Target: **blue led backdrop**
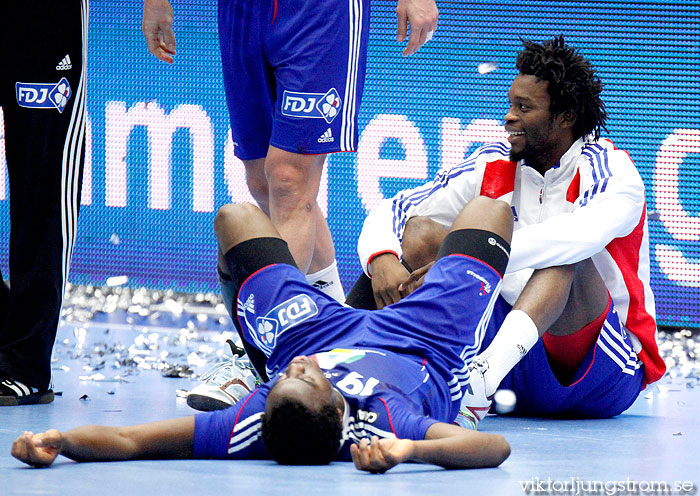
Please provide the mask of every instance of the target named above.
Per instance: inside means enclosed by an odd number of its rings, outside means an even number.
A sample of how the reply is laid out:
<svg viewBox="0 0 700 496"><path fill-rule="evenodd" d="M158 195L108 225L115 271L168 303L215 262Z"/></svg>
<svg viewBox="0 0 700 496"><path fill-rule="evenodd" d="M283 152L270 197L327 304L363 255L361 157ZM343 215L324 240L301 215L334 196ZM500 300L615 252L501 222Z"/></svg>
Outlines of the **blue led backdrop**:
<svg viewBox="0 0 700 496"><path fill-rule="evenodd" d="M368 74L360 117L359 152L330 155L319 198L334 236L341 274L346 291L360 272L354 245L367 210L398 190L425 182L440 168L457 163L481 143L501 136L508 86L515 76L514 61L522 37L540 41L561 33L592 60L605 84L604 96L610 116L607 136L619 147L629 151L647 185L648 206L651 213L652 280L660 324L700 327L700 0L572 1L438 1L440 12L439 28L432 41L413 57L403 58L395 37L395 1L373 1ZM249 200L241 166L232 153L221 74L216 27L216 1L174 0L178 53L174 66L164 65L148 54L140 31L142 0L92 1L89 46L89 128L82 210L70 281L81 284L103 284L108 276L128 275L130 285L193 291L216 291L216 250L211 225L217 208L226 202ZM0 263L6 271L9 231L7 175L0 172ZM4 165L4 144L0 141L0 168Z"/></svg>

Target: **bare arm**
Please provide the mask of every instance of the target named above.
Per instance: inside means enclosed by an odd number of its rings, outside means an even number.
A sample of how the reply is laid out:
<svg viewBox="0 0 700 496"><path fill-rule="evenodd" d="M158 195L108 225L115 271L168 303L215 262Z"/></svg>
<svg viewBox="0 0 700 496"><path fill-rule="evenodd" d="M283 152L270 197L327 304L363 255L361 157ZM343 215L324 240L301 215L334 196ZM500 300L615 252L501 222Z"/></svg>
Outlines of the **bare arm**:
<svg viewBox="0 0 700 496"><path fill-rule="evenodd" d="M59 454L80 462L146 459L187 458L192 457L192 448L194 436L194 416L186 417L126 427L84 426L64 432L53 429L37 434L26 432L15 440L12 447L12 455L24 463L37 467L48 467Z"/></svg>
<svg viewBox="0 0 700 496"><path fill-rule="evenodd" d="M382 473L400 463L410 461L437 465L449 469L492 467L500 465L510 454L510 446L501 435L485 433L464 429L455 425L443 423L436 423L429 428L424 440L416 441L405 439L381 439L374 437L371 444L364 438L359 445L350 446L353 461L357 469L377 473Z"/></svg>
<svg viewBox="0 0 700 496"><path fill-rule="evenodd" d="M425 440L416 442L416 451L414 460L424 463L429 463L452 469L492 467L500 465L510 454L510 446L503 436L465 429L455 425L443 423L435 423L428 429Z"/></svg>

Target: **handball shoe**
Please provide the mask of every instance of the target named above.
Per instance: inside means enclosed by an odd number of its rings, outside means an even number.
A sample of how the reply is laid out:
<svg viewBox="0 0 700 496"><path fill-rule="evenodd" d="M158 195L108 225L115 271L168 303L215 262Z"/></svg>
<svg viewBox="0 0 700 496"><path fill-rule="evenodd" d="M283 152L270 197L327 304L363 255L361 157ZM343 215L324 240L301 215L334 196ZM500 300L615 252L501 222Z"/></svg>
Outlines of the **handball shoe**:
<svg viewBox="0 0 700 496"><path fill-rule="evenodd" d="M469 367L470 373L469 384L461 401L461 406L456 422L460 426L476 430L478 424L488 413L491 407L492 401L485 395L485 379L484 375L488 368L488 361L476 357Z"/></svg>
<svg viewBox="0 0 700 496"><path fill-rule="evenodd" d="M243 350L237 348L231 340L227 340L227 346L221 361L201 377L202 383L191 390L187 396L187 404L192 408L202 411L208 411L224 409L233 405L239 400L253 390L260 381L257 378L252 365L245 355Z"/></svg>

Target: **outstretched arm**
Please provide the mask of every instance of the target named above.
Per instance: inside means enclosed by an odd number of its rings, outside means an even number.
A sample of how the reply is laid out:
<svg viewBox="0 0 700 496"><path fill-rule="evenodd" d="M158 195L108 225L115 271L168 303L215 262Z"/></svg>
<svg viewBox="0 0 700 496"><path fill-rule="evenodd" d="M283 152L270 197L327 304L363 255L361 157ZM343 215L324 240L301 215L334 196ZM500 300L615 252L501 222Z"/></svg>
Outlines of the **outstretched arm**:
<svg viewBox="0 0 700 496"><path fill-rule="evenodd" d="M429 428L424 440L415 441L407 439L381 439L373 437L371 444L364 438L359 445L351 445L351 454L356 468L374 473L382 473L403 462L410 461L437 465L449 469L493 467L500 465L510 454L510 446L501 435L472 431L454 425L443 423L436 423Z"/></svg>
<svg viewBox="0 0 700 496"><path fill-rule="evenodd" d="M24 463L36 467L49 467L59 454L79 462L146 459L187 458L192 457L192 448L194 436L194 416L186 417L126 427L86 426L63 432L53 429L37 434L26 432L16 439L12 447L12 455Z"/></svg>

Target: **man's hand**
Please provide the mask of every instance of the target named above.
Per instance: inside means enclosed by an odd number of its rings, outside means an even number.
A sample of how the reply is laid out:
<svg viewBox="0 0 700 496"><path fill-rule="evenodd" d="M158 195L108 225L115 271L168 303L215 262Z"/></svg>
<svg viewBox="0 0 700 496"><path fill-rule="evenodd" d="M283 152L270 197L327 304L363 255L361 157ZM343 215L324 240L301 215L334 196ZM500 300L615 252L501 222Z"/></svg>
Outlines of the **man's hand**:
<svg viewBox="0 0 700 496"><path fill-rule="evenodd" d="M11 452L12 456L25 463L34 467L39 468L47 467L51 465L61 451L64 439L62 434L58 430L52 429L44 433L34 434L31 432L25 432L14 441Z"/></svg>
<svg viewBox="0 0 700 496"><path fill-rule="evenodd" d="M370 264L372 271L372 285L375 301L378 309L399 301L402 297L398 289L399 284L405 281L410 274L393 253L384 253L373 258Z"/></svg>
<svg viewBox="0 0 700 496"><path fill-rule="evenodd" d="M395 466L410 459L414 451L414 441L406 439L380 439L374 435L370 444L367 438L363 438L358 445L354 444L350 446L351 455L356 468L359 470L364 470L373 473L383 473Z"/></svg>
<svg viewBox="0 0 700 496"><path fill-rule="evenodd" d="M162 61L171 64L175 61L172 56L176 54L176 39L172 28L173 24L173 10L171 5L168 0L144 0L144 9L142 21L142 30L144 34L149 52Z"/></svg>
<svg viewBox="0 0 700 496"><path fill-rule="evenodd" d="M398 285L398 289L403 299L424 284L423 283L426 275L431 267L436 263L434 261L413 271L405 281Z"/></svg>
<svg viewBox="0 0 700 496"><path fill-rule="evenodd" d="M434 0L398 0L397 5L397 42L403 42L406 38L409 23L410 25L410 36L409 41L403 52L403 56L410 56L419 50L426 42L430 40L437 27L438 10Z"/></svg>

